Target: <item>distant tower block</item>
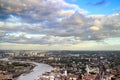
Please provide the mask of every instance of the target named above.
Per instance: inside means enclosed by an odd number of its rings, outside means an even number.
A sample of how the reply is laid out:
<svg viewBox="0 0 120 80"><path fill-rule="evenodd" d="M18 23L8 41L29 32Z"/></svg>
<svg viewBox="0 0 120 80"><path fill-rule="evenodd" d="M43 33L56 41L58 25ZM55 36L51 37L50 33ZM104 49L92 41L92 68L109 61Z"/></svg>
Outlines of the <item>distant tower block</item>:
<svg viewBox="0 0 120 80"><path fill-rule="evenodd" d="M67 76L67 70L65 70L64 73L65 76Z"/></svg>
<svg viewBox="0 0 120 80"><path fill-rule="evenodd" d="M90 70L88 65L86 65L86 71L88 75L90 71Z"/></svg>

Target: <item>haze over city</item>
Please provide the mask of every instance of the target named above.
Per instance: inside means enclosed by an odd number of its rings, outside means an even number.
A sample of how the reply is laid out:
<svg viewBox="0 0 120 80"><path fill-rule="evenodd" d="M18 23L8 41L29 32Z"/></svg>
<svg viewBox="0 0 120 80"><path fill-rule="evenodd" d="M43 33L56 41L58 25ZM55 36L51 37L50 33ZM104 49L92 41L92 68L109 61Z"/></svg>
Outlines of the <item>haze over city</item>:
<svg viewBox="0 0 120 80"><path fill-rule="evenodd" d="M0 0L0 49L3 50L120 50L120 5L119 0Z"/></svg>

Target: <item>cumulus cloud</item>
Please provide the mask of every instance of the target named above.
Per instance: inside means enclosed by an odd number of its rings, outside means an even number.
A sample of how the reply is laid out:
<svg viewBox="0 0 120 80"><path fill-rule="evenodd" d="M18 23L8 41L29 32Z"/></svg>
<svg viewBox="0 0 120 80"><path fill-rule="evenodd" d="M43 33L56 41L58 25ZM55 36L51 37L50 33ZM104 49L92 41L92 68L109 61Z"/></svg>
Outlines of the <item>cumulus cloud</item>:
<svg viewBox="0 0 120 80"><path fill-rule="evenodd" d="M120 35L120 14L118 13L106 16L107 15L85 15L87 11L80 8L77 5L73 4L69 4L63 0L19 0L13 1L15 0L10 0L6 2L5 0L1 0L0 3L0 13L1 11L0 17L1 21L0 22L0 41L3 42L15 43L26 44L74 44L79 43L82 41L100 41L108 38L115 37L119 37Z"/></svg>
<svg viewBox="0 0 120 80"><path fill-rule="evenodd" d="M2 17L1 18L5 16L5 17L9 17L9 15L15 15L21 17L22 17L22 19L28 22L44 21L55 20L58 18L66 17L66 13L67 15L69 11L70 12L73 13L74 9L76 11L78 11L82 13L86 13L86 11L78 7L77 5L71 4L66 3L64 0L53 0L55 1L51 0L53 1L49 0L24 0L20 1L22 0L15 0L17 1L12 0L8 1L2 0L0 2L0 9Z"/></svg>
<svg viewBox="0 0 120 80"><path fill-rule="evenodd" d="M27 44L66 44L71 43L72 44L76 43L76 42L73 37L67 37L53 36L39 35L32 35L25 33L17 33L17 36L16 33L6 33L8 34L0 35L1 37L1 41L6 42L12 43Z"/></svg>
<svg viewBox="0 0 120 80"><path fill-rule="evenodd" d="M93 27L90 27L91 30L96 31L100 30L100 28L96 26L91 26Z"/></svg>

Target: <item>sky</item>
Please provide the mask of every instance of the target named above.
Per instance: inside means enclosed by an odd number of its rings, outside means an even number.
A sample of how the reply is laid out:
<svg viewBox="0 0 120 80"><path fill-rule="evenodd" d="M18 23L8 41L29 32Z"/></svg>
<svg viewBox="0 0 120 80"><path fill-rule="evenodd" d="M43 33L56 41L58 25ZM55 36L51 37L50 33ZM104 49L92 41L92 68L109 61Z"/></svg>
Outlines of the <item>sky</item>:
<svg viewBox="0 0 120 80"><path fill-rule="evenodd" d="M120 50L120 5L119 0L0 0L0 50Z"/></svg>

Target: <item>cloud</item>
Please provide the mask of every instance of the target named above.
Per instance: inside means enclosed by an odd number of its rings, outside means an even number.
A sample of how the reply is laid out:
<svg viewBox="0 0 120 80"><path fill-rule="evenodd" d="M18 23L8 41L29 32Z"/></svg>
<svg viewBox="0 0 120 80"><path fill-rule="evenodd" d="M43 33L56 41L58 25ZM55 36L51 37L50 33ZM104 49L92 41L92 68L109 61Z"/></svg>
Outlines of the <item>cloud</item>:
<svg viewBox="0 0 120 80"><path fill-rule="evenodd" d="M102 6L107 4L108 2L105 0L101 0L101 1L93 3L89 2L88 1L87 5L98 6Z"/></svg>
<svg viewBox="0 0 120 80"><path fill-rule="evenodd" d="M93 27L90 27L91 30L96 31L100 30L100 28L96 26L91 26Z"/></svg>
<svg viewBox="0 0 120 80"><path fill-rule="evenodd" d="M120 7L113 9L115 12L120 13Z"/></svg>
<svg viewBox="0 0 120 80"><path fill-rule="evenodd" d="M37 35L32 35L25 33L17 33L17 36L16 33L9 33L5 35L1 35L0 34L1 38L0 37L1 41L11 43L26 44L63 44L72 43L70 44L76 43L76 42L73 37L67 37L53 36L38 35L36 36Z"/></svg>
<svg viewBox="0 0 120 80"><path fill-rule="evenodd" d="M16 43L23 44L76 44L81 42L82 41L103 41L108 38L112 38L119 37L120 35L120 14L118 13L106 16L107 15L85 15L87 11L80 8L77 5L73 4L69 4L67 3L63 0L20 0L13 1L15 0L10 0L6 2L5 0L1 0L0 3L1 11L0 9L1 13L0 15L4 15L4 17L0 17L1 21L0 22L0 42Z"/></svg>
<svg viewBox="0 0 120 80"><path fill-rule="evenodd" d="M119 20L120 15L119 14L115 14L103 17L100 18L91 16L87 17L82 15L78 13L75 13L68 18L64 19L61 21L56 22L52 23L18 23L14 24L6 22L1 22L0 25L1 25L0 28L2 31L6 32L4 36L1 37L3 41L8 42L30 44L28 43L37 44L56 44L67 43L71 44L78 43L82 41L98 41L103 40L110 37L119 37L120 29L119 23L120 19ZM33 36L29 38L26 36L30 36L31 34L36 35L40 35L35 37ZM20 33L25 33L24 35ZM45 35L43 36L41 38L41 35ZM21 35L18 35L19 34Z"/></svg>
<svg viewBox="0 0 120 80"><path fill-rule="evenodd" d="M68 17L64 15L68 14L68 12L78 11L81 13L86 13L86 11L78 7L77 5L71 4L66 3L64 0L53 0L55 1L47 0L27 0L23 1L19 0L15 1L13 0L7 1L1 0L0 3L1 15L0 19L5 19L9 17L11 15L21 17L24 21L29 22L34 22L38 21L38 22L42 21L40 22L55 20L59 18L60 18Z"/></svg>

